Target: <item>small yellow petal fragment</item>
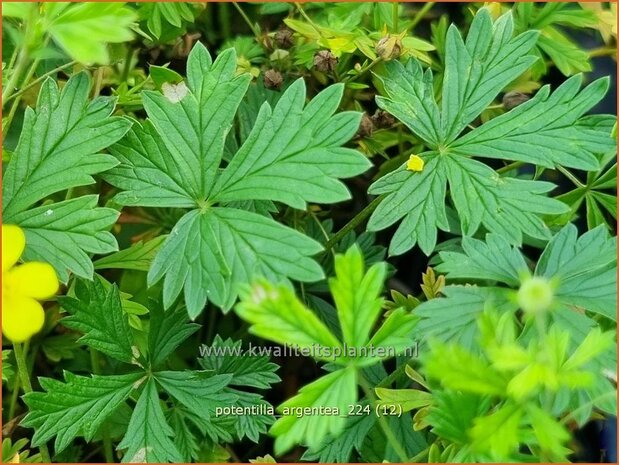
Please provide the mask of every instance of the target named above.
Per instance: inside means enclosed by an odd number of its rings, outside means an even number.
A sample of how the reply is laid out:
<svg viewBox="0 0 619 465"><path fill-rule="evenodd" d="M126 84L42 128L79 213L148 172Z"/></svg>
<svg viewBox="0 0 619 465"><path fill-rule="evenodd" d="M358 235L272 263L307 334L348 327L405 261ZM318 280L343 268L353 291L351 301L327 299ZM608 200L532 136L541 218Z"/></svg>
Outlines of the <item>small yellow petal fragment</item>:
<svg viewBox="0 0 619 465"><path fill-rule="evenodd" d="M408 160L406 165L406 169L410 171L419 172L423 170L424 166L424 162L422 158L421 158L417 155L411 155Z"/></svg>
<svg viewBox="0 0 619 465"><path fill-rule="evenodd" d="M43 308L36 300L26 297L3 296L2 315L2 331L5 336L13 342L18 343L24 342L40 331L43 326L45 317Z"/></svg>
<svg viewBox="0 0 619 465"><path fill-rule="evenodd" d="M53 296L58 291L59 283L54 268L47 263L37 262L28 262L15 267L8 271L4 276L6 288L17 295L29 297L39 300L46 299Z"/></svg>
<svg viewBox="0 0 619 465"><path fill-rule="evenodd" d="M2 272L6 271L16 264L24 250L25 246L25 235L21 228L15 225L2 225Z"/></svg>

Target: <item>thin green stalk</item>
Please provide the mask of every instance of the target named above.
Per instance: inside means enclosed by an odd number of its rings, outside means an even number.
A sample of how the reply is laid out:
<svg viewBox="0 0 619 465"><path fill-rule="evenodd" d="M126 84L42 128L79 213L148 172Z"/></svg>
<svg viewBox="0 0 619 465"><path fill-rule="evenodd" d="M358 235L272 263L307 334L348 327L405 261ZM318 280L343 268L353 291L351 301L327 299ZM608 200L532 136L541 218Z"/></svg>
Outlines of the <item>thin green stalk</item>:
<svg viewBox="0 0 619 465"><path fill-rule="evenodd" d="M252 22L246 14L238 4L237 2L232 2L234 6L240 14L253 33L257 40L258 41L260 42L261 36L260 32Z"/></svg>
<svg viewBox="0 0 619 465"><path fill-rule="evenodd" d="M23 389L25 393L29 393L33 390L23 348L21 344L15 343L13 345L15 358L18 370L18 375L20 378ZM45 463L51 463L49 452L46 444L41 444L39 447L42 460Z"/></svg>
<svg viewBox="0 0 619 465"><path fill-rule="evenodd" d="M386 438L388 443L393 449L397 455L401 463L408 463L408 457L406 452L398 440L395 436L388 423L385 416L378 416L378 422ZM378 401L371 387L360 371L357 371L358 380L361 387L371 404L374 404Z"/></svg>
<svg viewBox="0 0 619 465"><path fill-rule="evenodd" d="M103 448L106 463L115 463L113 449L111 439L108 432L106 428L103 428L102 432ZM90 347L90 354L92 370L92 374L101 374L100 365L100 360L99 353L94 349Z"/></svg>
<svg viewBox="0 0 619 465"><path fill-rule="evenodd" d="M9 114L6 120L3 125L3 138L7 135L11 126L14 116L21 100L22 95L16 97L11 106ZM31 65L23 81L23 85L28 83L34 74L39 63L39 59L35 59Z"/></svg>
<svg viewBox="0 0 619 465"><path fill-rule="evenodd" d="M19 54L19 56L15 68L13 69L11 77L8 82L2 93L2 97L3 107L10 95L14 92L22 73L27 65L29 60L28 54L23 49Z"/></svg>
<svg viewBox="0 0 619 465"><path fill-rule="evenodd" d="M358 73L349 77L344 78L341 82L352 82L356 80L361 76L365 74L366 72L370 70L375 66L383 60L381 58L377 58L364 67L361 68Z"/></svg>
<svg viewBox="0 0 619 465"><path fill-rule="evenodd" d="M318 27L307 14L303 8L302 7L300 3L296 2L295 3L296 8L299 12L308 23L315 31L322 38L322 34Z"/></svg>
<svg viewBox="0 0 619 465"><path fill-rule="evenodd" d="M229 5L226 3L218 3L218 18L221 31L223 38L226 39L230 38L231 32L230 18L230 14Z"/></svg>
<svg viewBox="0 0 619 465"><path fill-rule="evenodd" d="M61 71L75 65L79 62L75 61L70 61L72 62L67 63L52 70L47 72L31 82L28 85L24 86L17 92L8 97L7 102L14 98L20 96L26 92L31 88L48 77Z"/></svg>
<svg viewBox="0 0 619 465"><path fill-rule="evenodd" d="M398 32L399 20L399 6L400 6L398 2L393 2L392 5L392 16L393 28L393 32L396 33Z"/></svg>
<svg viewBox="0 0 619 465"><path fill-rule="evenodd" d="M353 230L365 220L377 207L386 196L385 193L377 197L360 212L332 237L325 245L325 250L329 250L343 238L348 233Z"/></svg>
<svg viewBox="0 0 619 465"><path fill-rule="evenodd" d="M520 161L516 161L509 164L503 167L498 169L497 172L501 174L523 166L525 163Z"/></svg>
<svg viewBox="0 0 619 465"><path fill-rule="evenodd" d="M424 5L414 17L409 27L410 30L413 30L416 26L425 16L429 10L433 7L435 2L429 2L425 4Z"/></svg>

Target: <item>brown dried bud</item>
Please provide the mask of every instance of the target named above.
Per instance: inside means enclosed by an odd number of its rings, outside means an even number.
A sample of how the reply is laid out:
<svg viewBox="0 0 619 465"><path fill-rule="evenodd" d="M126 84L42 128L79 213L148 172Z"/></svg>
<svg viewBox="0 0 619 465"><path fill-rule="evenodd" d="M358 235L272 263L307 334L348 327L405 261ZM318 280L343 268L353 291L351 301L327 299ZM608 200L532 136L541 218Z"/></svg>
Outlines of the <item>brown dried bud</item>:
<svg viewBox="0 0 619 465"><path fill-rule="evenodd" d="M264 86L268 89L278 90L282 87L283 79L282 75L279 71L272 69L268 69L264 74Z"/></svg>
<svg viewBox="0 0 619 465"><path fill-rule="evenodd" d="M502 101L504 107L508 111L524 103L530 99L528 95L524 93L516 91L512 91L504 94Z"/></svg>
<svg viewBox="0 0 619 465"><path fill-rule="evenodd" d="M371 116L372 121L376 127L381 129L386 128L393 126L396 122L395 118L389 113L383 110L377 110L372 117Z"/></svg>
<svg viewBox="0 0 619 465"><path fill-rule="evenodd" d="M335 69L339 59L328 50L321 50L315 54L313 62L315 67L318 71L325 72L333 72Z"/></svg>
<svg viewBox="0 0 619 465"><path fill-rule="evenodd" d="M374 130L374 124L371 118L366 114L368 113L363 113L358 131L357 130L357 135L361 137L367 137L371 136Z"/></svg>
<svg viewBox="0 0 619 465"><path fill-rule="evenodd" d="M401 55L402 51L402 44L400 36L392 36L388 35L380 39L375 48L377 55L382 59L386 61L397 58Z"/></svg>
<svg viewBox="0 0 619 465"><path fill-rule="evenodd" d="M287 28L282 28L277 31L275 35L275 41L278 47L283 49L287 49L291 48L294 44L293 37L293 31Z"/></svg>

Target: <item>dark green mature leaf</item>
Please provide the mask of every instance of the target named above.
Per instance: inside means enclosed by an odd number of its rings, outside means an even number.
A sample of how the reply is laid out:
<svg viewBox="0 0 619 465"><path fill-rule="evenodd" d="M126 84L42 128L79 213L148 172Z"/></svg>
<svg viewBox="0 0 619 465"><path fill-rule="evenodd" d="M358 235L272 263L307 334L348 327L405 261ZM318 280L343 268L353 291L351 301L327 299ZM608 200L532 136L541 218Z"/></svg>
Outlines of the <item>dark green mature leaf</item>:
<svg viewBox="0 0 619 465"><path fill-rule="evenodd" d="M379 206L368 222L368 230L375 231L383 229L404 217L390 243L389 251L391 255L398 255L410 249L417 243L426 254L430 254L436 245L437 235L437 226L444 231L449 229L445 208L446 179L443 157L434 153L428 153L424 157L426 164L423 171L413 175L403 167L385 176L371 186L369 192L373 194L389 193Z"/></svg>
<svg viewBox="0 0 619 465"><path fill-rule="evenodd" d="M549 239L551 234L541 217L566 213L569 209L565 204L543 195L555 188L553 184L537 181L527 181L500 175L488 166L469 157L482 156L529 161L554 167L561 154L561 163L594 169L600 165L595 156L608 150L613 144L606 135L610 119L605 117L581 117L605 92L602 82L591 86L577 96L578 86L576 80L567 83L548 98L548 89L542 90L532 101L488 122L459 138L461 131L491 103L498 93L530 66L536 58L528 54L538 36L533 30L513 37L513 20L509 12L493 23L487 10L483 8L476 14L465 42L454 25L447 33L445 77L442 82L442 107L440 113L433 97L432 75L428 70L424 75L419 63L388 63L380 76L386 96L377 98L377 104L401 119L432 151L419 154L426 165L419 172L409 171L404 165L375 182L368 191L374 194L388 194L369 219L368 230L381 230L403 219L390 244L390 254L402 254L418 243L426 254L431 253L436 244L438 229L449 230L445 209L445 198L449 182L451 198L458 214L464 235L471 236L481 227L504 236L512 243L520 245L525 234L534 238ZM568 156L559 151L559 141L567 137L569 145ZM552 104L562 107L556 110L557 118L546 119Z"/></svg>
<svg viewBox="0 0 619 465"><path fill-rule="evenodd" d="M93 264L95 269L126 269L142 271L148 271L153 258L166 236L159 236L146 242L139 241L128 248L117 252L94 261Z"/></svg>
<svg viewBox="0 0 619 465"><path fill-rule="evenodd" d="M359 126L360 116L359 112L341 112L334 115L342 97L344 85L334 85L327 88L305 105L305 87L303 79L299 79L287 89L273 109L266 103L262 106L253 128L247 139L217 181L213 201L243 200L256 199L280 201L296 208L306 208L306 202L332 203L348 199L350 195L345 186L336 179L350 177L367 170L371 164L355 150L340 147L355 134Z"/></svg>
<svg viewBox="0 0 619 465"><path fill-rule="evenodd" d="M98 199L97 195L86 195L74 199L48 204L18 213L6 222L17 224L24 230L26 237L26 248L22 257L25 261L43 261L53 265L61 282L67 282L70 271L82 278L91 279L95 269L88 254L100 254L112 252L118 249L115 237L109 231L118 217L118 212L110 208L101 208L97 206Z"/></svg>
<svg viewBox="0 0 619 465"><path fill-rule="evenodd" d="M71 315L63 319L62 323L66 326L84 333L78 341L85 343L93 348L121 361L128 363L134 363L133 343L127 315L122 308L118 289L114 284L107 291L97 276L94 281L90 282L80 280L76 281L75 290L76 298L70 297L61 298L60 303Z"/></svg>
<svg viewBox="0 0 619 465"><path fill-rule="evenodd" d="M157 366L165 361L170 354L183 342L200 328L198 324L190 323L186 312L181 308L165 312L161 307L154 305L150 311L150 322L148 340L149 361L152 366Z"/></svg>
<svg viewBox="0 0 619 465"><path fill-rule="evenodd" d="M443 92L441 114L442 144L447 145L454 141L462 130L484 110L501 90L533 64L536 58L529 54L537 39L538 31L528 31L513 37L513 19L510 11L493 22L487 9L483 8L475 15L465 42L455 24L451 25L447 33L446 42L445 74L443 84Z"/></svg>
<svg viewBox="0 0 619 465"><path fill-rule="evenodd" d="M89 441L107 417L119 407L139 384L144 373L133 373L124 375L83 377L64 372L65 382L49 378L38 378L45 392L32 392L25 395L24 400L30 410L21 425L36 428L32 443L36 446L46 443L56 435L55 452L60 452L66 448L76 436L83 436Z"/></svg>
<svg viewBox="0 0 619 465"><path fill-rule="evenodd" d="M154 379L149 379L146 384L132 414L127 431L122 441L118 444L117 449L124 450L123 463L155 463L182 462L182 456L172 440L174 432L166 421L160 402Z"/></svg>
<svg viewBox="0 0 619 465"><path fill-rule="evenodd" d="M538 263L535 274L558 278L559 286L555 293L557 298L563 303L569 305L575 305L603 315L616 321L617 294L616 289L616 254L616 237L610 237L605 227L601 226L587 232L578 238L578 232L576 227L570 224L562 229L547 246Z"/></svg>
<svg viewBox="0 0 619 465"><path fill-rule="evenodd" d="M597 155L613 149L615 142L610 136L611 128L615 118L611 116L602 117L598 116L588 117L582 116L602 99L608 90L609 82L607 78L599 79L580 91L583 75L578 75L569 79L550 94L550 86L545 86L530 100L510 111L493 119L468 133L453 143L450 148L454 153L465 156L472 155L486 157L522 161L549 168L564 166L586 170L595 170L599 168L599 161Z"/></svg>
<svg viewBox="0 0 619 465"><path fill-rule="evenodd" d="M159 371L154 374L157 383L178 401L186 407L193 410L200 416L207 419L215 415L215 411L216 407L224 405L231 405L236 399L235 395L224 390L232 378L232 375L220 375L208 376L206 372L188 371Z"/></svg>
<svg viewBox="0 0 619 465"><path fill-rule="evenodd" d="M343 86L330 86L305 106L305 86L301 79L287 89L273 109L265 102L246 140L222 172L218 172L223 157L225 141L236 111L249 83L250 75L236 76L236 56L233 48L222 52L214 62L202 44L197 44L190 54L187 65L187 83L165 86L162 93L144 92L144 105L150 119L141 127L136 126L127 137L111 149L122 164L105 175L106 180L124 190L115 199L125 205L193 208L175 226L158 253L149 271L149 283L153 284L163 278L164 305L169 308L183 290L189 314L195 318L209 300L227 311L236 299L239 285L260 274L276 282L289 278L309 282L320 280L324 276L318 264L309 257L322 250L318 243L259 214L241 210L243 201L280 201L302 209L308 201L331 203L349 198L348 191L338 178L351 177L364 171L371 165L359 152L341 147L357 130L360 114L352 112L335 113L343 94Z"/></svg>
<svg viewBox="0 0 619 465"><path fill-rule="evenodd" d="M35 110L27 108L18 146L7 167L3 177L3 223L18 224L26 231L27 243L24 258L28 260L45 260L53 265L62 281L67 282L69 271L86 278L92 277L93 268L87 253L107 253L117 249L116 240L107 232L118 216L114 210L97 208L97 196L88 196L31 209L34 204L59 191L93 183L93 175L112 168L118 163L112 156L98 153L121 138L131 126L128 120L110 116L114 108L114 100L102 97L89 102L90 81L86 73L80 73L70 79L61 93L53 79L44 81Z"/></svg>
<svg viewBox="0 0 619 465"><path fill-rule="evenodd" d="M342 433L334 437L327 437L320 446L308 449L302 457L303 460L312 461L316 461L320 463L345 463L350 461L350 457L354 450L359 451L364 440L377 421L377 417L373 414L369 415L364 415L351 416L347 417Z"/></svg>
<svg viewBox="0 0 619 465"><path fill-rule="evenodd" d="M244 350L241 346L242 342L229 339L224 340L217 334L212 344L201 349L204 354L199 360L200 365L207 370L212 370L218 374L231 374L232 378L229 384L237 386L248 386L260 389L267 389L273 384L279 382L280 378L274 372L280 367L270 361L268 356L254 353L247 353L243 355Z"/></svg>
<svg viewBox="0 0 619 465"><path fill-rule="evenodd" d="M487 234L485 242L468 237L462 238L462 246L464 253L445 251L439 253L443 263L436 267L436 271L446 274L446 278L470 278L474 279L498 281L511 286L517 286L520 281L521 273L529 269L522 255L517 248L510 246L503 236L495 234Z"/></svg>
<svg viewBox="0 0 619 465"><path fill-rule="evenodd" d="M316 281L323 277L319 264L308 257L321 250L321 246L313 240L294 230L261 215L236 209L220 207L213 207L204 212L193 210L186 214L175 226L152 263L148 276L148 282L152 285L164 277L163 296L165 306L170 307L183 288L189 314L193 319L200 313L208 300L225 309L229 309L236 299L239 284L249 282L254 276L264 276L276 282L285 276L304 281Z"/></svg>

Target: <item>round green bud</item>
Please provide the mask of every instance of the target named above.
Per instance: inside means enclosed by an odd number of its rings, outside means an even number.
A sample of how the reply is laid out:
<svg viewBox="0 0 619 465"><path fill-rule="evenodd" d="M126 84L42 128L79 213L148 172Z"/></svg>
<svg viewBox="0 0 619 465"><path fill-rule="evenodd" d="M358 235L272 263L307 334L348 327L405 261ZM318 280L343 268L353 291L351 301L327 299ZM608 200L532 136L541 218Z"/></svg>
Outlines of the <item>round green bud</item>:
<svg viewBox="0 0 619 465"><path fill-rule="evenodd" d="M545 278L536 276L527 279L523 281L517 294L517 300L520 307L524 312L531 314L538 314L549 310L553 302L554 292L551 282Z"/></svg>

